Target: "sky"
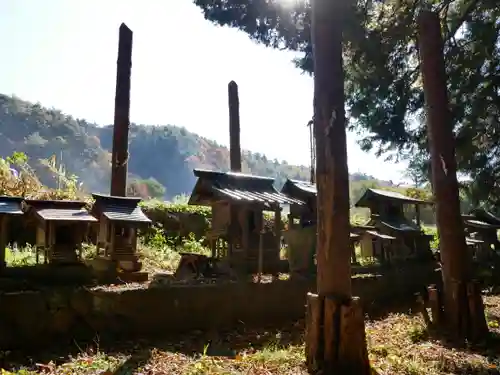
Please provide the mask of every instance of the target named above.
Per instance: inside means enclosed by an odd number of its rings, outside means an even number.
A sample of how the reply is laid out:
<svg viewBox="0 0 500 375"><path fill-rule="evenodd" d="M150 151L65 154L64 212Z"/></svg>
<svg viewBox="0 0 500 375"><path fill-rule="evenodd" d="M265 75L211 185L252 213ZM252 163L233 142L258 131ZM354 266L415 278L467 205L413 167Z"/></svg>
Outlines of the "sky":
<svg viewBox="0 0 500 375"><path fill-rule="evenodd" d="M310 159L308 122L312 116L313 79L297 70L291 61L295 55L291 52L274 50L252 42L245 33L225 27L218 27L205 20L200 10L189 0L84 0L1 0L0 5L0 35L3 35L0 76L0 92L61 110L65 113L103 125L113 123L114 100L119 26L124 21L133 32L133 45L131 91L131 122L139 124L177 125L225 145L229 143L227 97L227 83L233 79L238 83L240 100L241 142L243 148L295 164L308 165ZM404 165L386 162L360 150L354 134L348 134L348 156L350 173L363 172L385 180L401 181Z"/></svg>

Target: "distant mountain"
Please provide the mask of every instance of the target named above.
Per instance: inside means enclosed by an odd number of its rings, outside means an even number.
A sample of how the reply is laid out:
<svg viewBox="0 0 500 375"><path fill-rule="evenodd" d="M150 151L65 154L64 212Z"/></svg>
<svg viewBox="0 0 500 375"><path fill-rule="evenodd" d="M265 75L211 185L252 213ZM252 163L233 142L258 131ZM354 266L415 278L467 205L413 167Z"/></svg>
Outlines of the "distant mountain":
<svg viewBox="0 0 500 375"><path fill-rule="evenodd" d="M15 150L29 155L31 167L35 168L43 183L49 186L55 186L55 179L38 160L56 157L57 163L63 164L67 172L77 175L87 190L94 192L108 192L109 186L112 137L112 127L98 125L67 115L56 109L51 109L16 98L0 94L0 157L10 156ZM219 170L227 170L229 165L229 153L227 148L215 142L190 132L184 128L170 125L140 125L132 124L130 129L129 164L130 181L152 188L152 183L167 188L158 190L166 197L190 193L195 181L192 168L200 168ZM284 161L270 160L264 155L243 150L243 172L276 178L277 185L281 185L287 178L309 180L309 167L290 165ZM358 190L365 186L391 186L392 182L380 181L373 177L360 173L353 173L351 177L351 195L354 200L359 193Z"/></svg>

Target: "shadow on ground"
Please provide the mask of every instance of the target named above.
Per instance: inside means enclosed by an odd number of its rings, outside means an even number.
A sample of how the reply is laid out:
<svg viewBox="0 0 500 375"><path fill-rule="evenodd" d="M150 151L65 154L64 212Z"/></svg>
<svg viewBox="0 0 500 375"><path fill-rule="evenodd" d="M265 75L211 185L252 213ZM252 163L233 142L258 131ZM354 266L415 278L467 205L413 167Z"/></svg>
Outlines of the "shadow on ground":
<svg viewBox="0 0 500 375"><path fill-rule="evenodd" d="M165 336L160 339L137 339L125 341L118 338L105 340L97 337L91 342L73 342L72 344L55 346L49 350L34 352L17 352L5 353L0 359L0 366L4 369L18 369L22 366L28 368L37 369L37 363L47 364L51 362L58 365L71 361L71 357L75 357L83 353L92 356L98 353L104 353L108 356L114 356L122 358L119 367L112 372L105 372L106 375L122 375L136 373L149 361L155 349L166 352L179 353L189 356L201 355L232 358L243 351L252 352L268 348L280 348L292 345L301 346L304 342L304 321L284 323L281 327L254 329L246 326L242 323L232 331L213 331L205 332L197 331L182 335ZM475 353L491 358L493 363L500 358L500 333L492 330L490 337L483 344L474 346L468 345L459 345L442 337L438 338L434 337L430 331L421 337L421 341L433 341L446 350L452 348L459 352ZM490 368L483 366L474 366L467 363L450 363L442 363L442 368L453 374L476 375L500 374L498 368ZM371 306L368 310L366 316L368 320L381 320L394 313L411 314L415 306L411 304L401 304L397 306L387 305L380 307Z"/></svg>
<svg viewBox="0 0 500 375"><path fill-rule="evenodd" d="M291 345L302 345L304 341L304 320L285 323L280 327L255 329L242 324L230 331L211 331L207 332L195 331L188 334L167 336L160 339L156 338L123 340L119 338L107 338L95 337L91 342L62 342L53 346L50 350L36 351L16 351L0 353L0 367L7 370L22 367L35 368L38 363L53 363L57 365L67 362L78 355L84 353L94 354L100 352L111 356L116 354L129 357L113 374L122 375L131 373L149 360L152 349L184 354L190 356L203 354L210 356L235 357L238 352L245 351L258 351L270 347L274 348L287 347ZM408 313L413 306L404 303L397 306L388 304L381 306L369 306L366 316L368 320L381 319L391 313Z"/></svg>

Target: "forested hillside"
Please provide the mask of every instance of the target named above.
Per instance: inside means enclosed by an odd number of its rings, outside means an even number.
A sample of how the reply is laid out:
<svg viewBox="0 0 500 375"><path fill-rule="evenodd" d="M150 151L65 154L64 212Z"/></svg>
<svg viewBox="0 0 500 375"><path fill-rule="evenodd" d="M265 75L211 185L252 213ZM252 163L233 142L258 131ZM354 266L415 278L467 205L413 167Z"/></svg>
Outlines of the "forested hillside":
<svg viewBox="0 0 500 375"><path fill-rule="evenodd" d="M56 181L40 159L56 159L58 165L63 165L67 174L75 174L86 190L91 191L107 192L109 187L110 155L112 140L112 126L100 127L84 120L76 119L56 109L48 109L39 104L33 104L14 97L0 95L0 157L7 157L15 151L28 155L30 163L43 183L49 186L55 186ZM195 182L192 168L201 168L227 170L229 165L229 153L227 148L180 127L168 125L163 126L133 125L130 130L130 147L129 170L131 184L144 185L151 196L170 197L181 194L189 194ZM269 160L262 154L243 151L243 171L259 175L276 177L278 186L287 178L309 180L309 167L288 165L285 161ZM356 173L351 176L351 190L353 200L358 198L364 189L369 186L391 186L391 182L378 181L374 177Z"/></svg>

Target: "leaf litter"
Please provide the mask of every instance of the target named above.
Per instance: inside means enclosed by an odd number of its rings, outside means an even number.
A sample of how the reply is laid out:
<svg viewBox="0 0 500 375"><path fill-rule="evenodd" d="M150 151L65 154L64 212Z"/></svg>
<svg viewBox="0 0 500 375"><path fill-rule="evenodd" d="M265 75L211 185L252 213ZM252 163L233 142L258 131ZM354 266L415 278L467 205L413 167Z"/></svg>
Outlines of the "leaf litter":
<svg viewBox="0 0 500 375"><path fill-rule="evenodd" d="M20 357L15 353L1 352L2 375L28 375L35 374L58 375L116 375L127 374L158 375L162 374L175 375L302 375L307 373L304 363L304 347L303 343L304 321L299 321L276 330L248 330L243 328L230 332L197 332L163 341L140 341L120 343L111 347L101 347L97 344L84 349L79 348L75 355L60 352L33 358ZM485 296L484 298L492 340L479 347L455 348L444 342L432 339L427 333L422 319L413 313L393 313L377 320L367 320L366 325L367 341L371 363L376 375L452 375L481 375L500 374L500 296Z"/></svg>

